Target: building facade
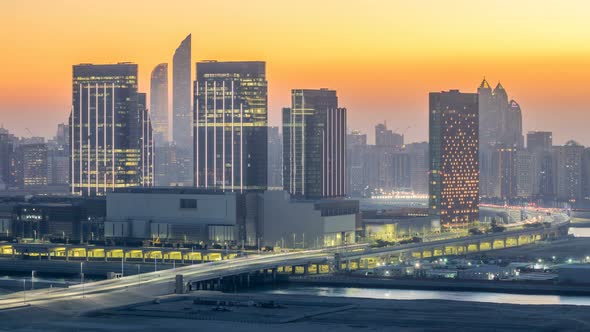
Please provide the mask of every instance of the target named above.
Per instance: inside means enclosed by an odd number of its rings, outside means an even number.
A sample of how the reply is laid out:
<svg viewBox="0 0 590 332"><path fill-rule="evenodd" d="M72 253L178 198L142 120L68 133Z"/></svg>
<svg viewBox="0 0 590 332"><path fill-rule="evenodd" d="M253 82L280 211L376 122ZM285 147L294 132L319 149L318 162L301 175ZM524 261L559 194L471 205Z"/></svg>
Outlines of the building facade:
<svg viewBox="0 0 590 332"><path fill-rule="evenodd" d="M18 147L22 150L23 162L23 181L24 187L32 187L47 186L49 182L48 179L49 170L48 163L48 149L46 143L27 143Z"/></svg>
<svg viewBox="0 0 590 332"><path fill-rule="evenodd" d="M557 146L553 147L553 153L555 176L555 180L554 184L556 197L558 200L565 201L575 202L583 197L582 168L582 163L584 151L584 147L573 141L569 141L563 146Z"/></svg>
<svg viewBox="0 0 590 332"><path fill-rule="evenodd" d="M0 127L0 190L4 190L8 189L11 185L12 181L13 163L15 144L16 138L5 129Z"/></svg>
<svg viewBox="0 0 590 332"><path fill-rule="evenodd" d="M192 135L191 124L192 122L191 101L191 36L190 33L181 43L174 53L173 60L173 83L172 87L173 91L173 125L172 129L173 133L173 139L177 146L188 149L192 144Z"/></svg>
<svg viewBox="0 0 590 332"><path fill-rule="evenodd" d="M404 139L403 135L396 133L389 129L387 129L387 125L385 122L382 124L377 124L375 127L375 145L382 147L389 147L397 149L401 149L404 144Z"/></svg>
<svg viewBox="0 0 590 332"><path fill-rule="evenodd" d="M265 191L260 197L261 206L258 223L259 233L262 240L262 244L270 246L305 249L310 248L317 248L341 245L352 244L356 242L355 234L357 219L359 212L359 202L355 200L345 200L341 199L331 200L309 200L291 199L288 193L284 191Z"/></svg>
<svg viewBox="0 0 590 332"><path fill-rule="evenodd" d="M150 111L154 133L154 144L159 147L167 144L168 142L169 129L168 122L168 63L160 63L151 71L150 86Z"/></svg>
<svg viewBox="0 0 590 332"><path fill-rule="evenodd" d="M504 199L508 199L517 197L517 170L516 163L517 149L513 147L497 147L494 152L492 158L493 164L492 162L491 176L493 180L492 183L494 184L493 191L493 197Z"/></svg>
<svg viewBox="0 0 590 332"><path fill-rule="evenodd" d="M430 161L429 194L429 207L431 215L440 219L441 226L445 227L464 226L478 220L479 187L478 124L478 95L470 93L461 93L457 90L451 90L447 92L430 93L429 107L429 145Z"/></svg>
<svg viewBox="0 0 590 332"><path fill-rule="evenodd" d="M73 66L73 86L72 109L69 125L70 131L70 177L71 193L90 196L103 195L108 191L129 186L152 185L153 157L151 126L149 115L146 108L145 94L137 93L137 64L121 63L112 65L101 65L83 64Z"/></svg>
<svg viewBox="0 0 590 332"><path fill-rule="evenodd" d="M268 111L266 71L264 62L223 62L209 61L197 63L197 73L194 85L194 157L194 186L201 188L211 188L232 191L265 190L267 186L268 134Z"/></svg>
<svg viewBox="0 0 590 332"><path fill-rule="evenodd" d="M172 83L173 94L172 135L173 139L172 148L175 149L176 161L174 174L175 178L173 182L176 185L190 186L193 182L193 132L192 128L193 120L191 104L191 35L189 34L181 43L174 53L173 60L172 76L173 84Z"/></svg>
<svg viewBox="0 0 590 332"><path fill-rule="evenodd" d="M334 90L323 89L317 90L299 89L292 91L292 107L283 109L283 177L284 189L294 196L310 198L337 197L346 196L346 108L338 108L338 98Z"/></svg>
<svg viewBox="0 0 590 332"><path fill-rule="evenodd" d="M282 190L283 186L282 184L283 176L282 177L283 165L282 159L283 157L283 149L282 136L279 130L279 127L269 127L268 130L268 185L269 189Z"/></svg>
<svg viewBox="0 0 590 332"><path fill-rule="evenodd" d="M346 155L347 157L346 170L348 194L355 196L361 196L366 187L365 164L365 159L367 151L367 135L360 132L360 131L354 130L347 135L346 149L347 149Z"/></svg>
<svg viewBox="0 0 590 332"><path fill-rule="evenodd" d="M503 198L501 190L502 184L498 182L500 180L497 160L498 154L498 149L520 149L524 148L524 140L522 132L522 112L519 104L514 100L509 101L507 92L499 82L493 90L485 78L478 88L479 108L479 136L480 196L487 197Z"/></svg>
<svg viewBox="0 0 590 332"><path fill-rule="evenodd" d="M516 175L516 183L517 197L522 198L529 198L533 197L536 179L534 175L534 168L535 160L533 155L530 151L526 150L517 150L515 159Z"/></svg>
<svg viewBox="0 0 590 332"><path fill-rule="evenodd" d="M540 131L529 131L527 134L527 149L530 151L545 150L547 151L551 149L553 145L552 136L552 132Z"/></svg>
<svg viewBox="0 0 590 332"><path fill-rule="evenodd" d="M410 186L412 191L417 194L427 194L428 192L429 155L429 144L426 142L420 142L407 144L404 146L409 158L410 178Z"/></svg>
<svg viewBox="0 0 590 332"><path fill-rule="evenodd" d="M105 224L105 238L154 239L158 238L164 241L178 241L227 243L239 243L246 238L245 232L246 224L245 195L239 193L223 192L219 190L206 190L194 188L155 187L157 188L130 188L118 190L107 195L107 216Z"/></svg>

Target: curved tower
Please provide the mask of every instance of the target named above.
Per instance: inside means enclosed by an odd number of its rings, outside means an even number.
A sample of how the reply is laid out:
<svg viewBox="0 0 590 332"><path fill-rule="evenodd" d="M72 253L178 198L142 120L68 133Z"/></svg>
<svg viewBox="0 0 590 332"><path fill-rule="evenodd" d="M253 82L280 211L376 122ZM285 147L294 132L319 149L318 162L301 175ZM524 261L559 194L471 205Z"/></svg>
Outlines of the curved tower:
<svg viewBox="0 0 590 332"><path fill-rule="evenodd" d="M181 185L192 185L193 180L192 171L192 129L193 121L191 104L191 36L190 33L181 43L174 53L173 60L173 112L172 135L175 148L176 162L176 184Z"/></svg>
<svg viewBox="0 0 590 332"><path fill-rule="evenodd" d="M169 130L168 121L168 63L160 63L151 71L150 94L150 111L154 133L154 142L156 146L164 146L168 141Z"/></svg>
<svg viewBox="0 0 590 332"><path fill-rule="evenodd" d="M514 100L510 100L509 105L506 125L508 134L506 138L506 144L510 146L520 148L524 148L524 138L522 128L522 112L519 104Z"/></svg>

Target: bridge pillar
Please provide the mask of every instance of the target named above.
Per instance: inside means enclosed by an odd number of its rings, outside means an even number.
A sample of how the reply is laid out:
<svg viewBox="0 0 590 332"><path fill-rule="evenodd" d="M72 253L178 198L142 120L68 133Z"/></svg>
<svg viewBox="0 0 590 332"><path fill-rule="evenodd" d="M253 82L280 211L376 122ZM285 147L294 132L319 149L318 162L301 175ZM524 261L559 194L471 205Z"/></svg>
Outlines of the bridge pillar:
<svg viewBox="0 0 590 332"><path fill-rule="evenodd" d="M309 264L305 264L304 267L304 273L302 274L307 275L309 274Z"/></svg>
<svg viewBox="0 0 590 332"><path fill-rule="evenodd" d="M347 272L350 272L350 268L351 264L350 259L347 259L346 262L346 266L345 268Z"/></svg>
<svg viewBox="0 0 590 332"><path fill-rule="evenodd" d="M51 258L51 250L49 249L45 250L47 251L47 258L50 262Z"/></svg>
<svg viewBox="0 0 590 332"><path fill-rule="evenodd" d="M273 267L275 268L272 268L272 280L275 281L277 280L277 272L278 268L277 267Z"/></svg>
<svg viewBox="0 0 590 332"><path fill-rule="evenodd" d="M65 253L66 261L69 261L69 251L67 247L66 246Z"/></svg>

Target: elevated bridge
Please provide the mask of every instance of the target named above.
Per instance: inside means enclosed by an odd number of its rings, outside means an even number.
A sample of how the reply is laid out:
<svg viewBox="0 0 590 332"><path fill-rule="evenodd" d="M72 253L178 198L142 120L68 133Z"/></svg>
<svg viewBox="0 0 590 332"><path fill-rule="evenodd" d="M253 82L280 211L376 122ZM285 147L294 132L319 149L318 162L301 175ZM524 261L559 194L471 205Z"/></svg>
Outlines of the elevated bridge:
<svg viewBox="0 0 590 332"><path fill-rule="evenodd" d="M336 268L348 270L362 268L371 268L376 267L378 263L390 263L412 258L417 259L428 258L440 256L462 255L520 246L567 236L570 223L568 219L553 223L549 226L540 226L507 231L496 233L435 241L418 243L382 248L366 248L361 250L347 251L336 253Z"/></svg>
<svg viewBox="0 0 590 332"><path fill-rule="evenodd" d="M238 257L154 272L78 285L65 289L36 290L32 291L15 293L0 298L0 309L20 307L24 303L36 305L50 304L55 301L61 301L74 298L81 299L88 297L108 299L110 294L131 289L137 290L144 297L155 297L188 290L205 289L228 278L247 278L254 273L266 273L273 277L279 274L292 274L325 273L338 269L370 268L380 262L392 261L402 258L421 258L472 253L524 245L568 235L569 219L549 225L476 236L423 243L417 243L377 249L368 249L361 246L353 246L302 251L287 253L255 255L248 257ZM137 249L121 249L124 257ZM146 256L142 253L138 260ZM12 250L21 250L14 246ZM181 256L187 254L181 250ZM78 257L86 259L87 255Z"/></svg>
<svg viewBox="0 0 590 332"><path fill-rule="evenodd" d="M184 248L148 247L131 247L60 244L39 244L35 243L29 244L0 243L0 257L27 258L55 260L108 261L141 262L157 260L159 262L175 262L180 264L191 263L200 263L216 261L235 258L239 253L234 250L229 250L215 249L207 250Z"/></svg>

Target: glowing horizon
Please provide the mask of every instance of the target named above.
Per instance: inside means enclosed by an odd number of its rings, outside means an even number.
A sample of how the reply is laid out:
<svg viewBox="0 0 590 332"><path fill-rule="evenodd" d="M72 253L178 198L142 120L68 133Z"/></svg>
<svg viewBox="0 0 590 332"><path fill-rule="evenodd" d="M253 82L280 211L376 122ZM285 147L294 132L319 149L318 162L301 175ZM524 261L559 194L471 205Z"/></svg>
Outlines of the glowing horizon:
<svg viewBox="0 0 590 332"><path fill-rule="evenodd" d="M280 108L290 105L290 89L327 87L337 90L341 106L349 108L349 129L359 129L372 137L374 124L386 120L391 129L406 129L407 142L427 140L428 122L428 92L453 89L475 92L484 75L493 86L500 80L511 97L518 101L523 111L524 130L553 130L556 145L571 139L590 146L590 136L585 127L588 87L587 79L590 75L590 3L583 1L498 1L492 2L466 0L409 2L405 1L320 1L300 0L295 6L269 0L234 1L225 5L212 0L161 3L155 0L118 2L113 0L94 3L66 0L59 3L37 0L24 0L2 4L0 37L4 51L0 55L4 66L0 81L0 123L17 135L29 136L27 128L36 136L53 136L58 123L67 122L71 101L71 66L78 63L113 63L127 61L137 63L140 69L139 90L149 93L150 72L158 63L170 63L174 50L188 33L192 33L193 64L204 59L229 60L261 60L267 63L270 125L279 125Z"/></svg>

